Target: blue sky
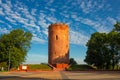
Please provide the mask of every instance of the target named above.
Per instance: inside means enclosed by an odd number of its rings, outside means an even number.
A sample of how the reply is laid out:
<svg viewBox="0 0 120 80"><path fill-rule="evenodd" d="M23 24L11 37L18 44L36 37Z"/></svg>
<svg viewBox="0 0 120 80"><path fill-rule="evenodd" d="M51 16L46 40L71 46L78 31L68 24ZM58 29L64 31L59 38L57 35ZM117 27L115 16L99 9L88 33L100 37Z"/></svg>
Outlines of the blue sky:
<svg viewBox="0 0 120 80"><path fill-rule="evenodd" d="M30 52L29 50L26 62L27 63L47 63L48 59L48 26L53 23L58 23L60 22L68 24L70 29L69 34L70 32L70 57L74 58L79 64L83 64L87 49L86 45L85 47L87 41L88 41L92 33L96 32L96 31L100 32L104 32L108 33L113 27L113 23L114 25L116 21L120 21L120 0L0 0L0 34L8 33L12 30L17 28L21 28L25 30L26 31L30 31L33 35L31 47Z"/></svg>

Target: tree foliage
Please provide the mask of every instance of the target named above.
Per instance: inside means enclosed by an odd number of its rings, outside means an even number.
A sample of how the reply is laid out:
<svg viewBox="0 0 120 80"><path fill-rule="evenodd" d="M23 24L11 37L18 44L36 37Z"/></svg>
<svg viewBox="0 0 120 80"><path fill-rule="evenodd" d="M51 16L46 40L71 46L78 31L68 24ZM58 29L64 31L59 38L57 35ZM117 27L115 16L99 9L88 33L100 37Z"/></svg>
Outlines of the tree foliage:
<svg viewBox="0 0 120 80"><path fill-rule="evenodd" d="M32 34L30 32L26 32L21 29L15 29L17 30L13 30L8 34L4 34L0 36L0 63L5 62L6 62L8 66L9 62L9 58L10 60L10 68L16 67L20 65L20 64L26 60L26 56L29 49L30 49L30 45L32 37Z"/></svg>
<svg viewBox="0 0 120 80"><path fill-rule="evenodd" d="M114 24L114 29L112 30L119 32L120 32L120 22L116 22L115 26Z"/></svg>
<svg viewBox="0 0 120 80"><path fill-rule="evenodd" d="M77 64L77 62L73 59L75 58L70 58L70 60L69 64Z"/></svg>
<svg viewBox="0 0 120 80"><path fill-rule="evenodd" d="M87 54L84 61L89 64L92 65L96 66L99 69L111 69L111 66L113 70L114 69L116 65L120 62L120 23L118 22L114 25L114 29L111 32L107 33L102 33L96 32L93 34L92 34L90 39L87 43L86 46L88 47L87 51L86 55Z"/></svg>

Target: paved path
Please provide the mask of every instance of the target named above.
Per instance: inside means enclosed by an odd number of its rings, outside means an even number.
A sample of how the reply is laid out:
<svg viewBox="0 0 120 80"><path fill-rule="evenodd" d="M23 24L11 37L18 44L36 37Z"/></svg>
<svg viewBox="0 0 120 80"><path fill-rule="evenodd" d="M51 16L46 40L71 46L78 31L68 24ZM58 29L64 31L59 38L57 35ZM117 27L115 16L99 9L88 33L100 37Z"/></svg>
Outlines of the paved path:
<svg viewBox="0 0 120 80"><path fill-rule="evenodd" d="M38 72L0 72L0 80L45 80L50 79L54 80L69 79L74 80L72 79L87 80L120 80L120 71L42 71Z"/></svg>

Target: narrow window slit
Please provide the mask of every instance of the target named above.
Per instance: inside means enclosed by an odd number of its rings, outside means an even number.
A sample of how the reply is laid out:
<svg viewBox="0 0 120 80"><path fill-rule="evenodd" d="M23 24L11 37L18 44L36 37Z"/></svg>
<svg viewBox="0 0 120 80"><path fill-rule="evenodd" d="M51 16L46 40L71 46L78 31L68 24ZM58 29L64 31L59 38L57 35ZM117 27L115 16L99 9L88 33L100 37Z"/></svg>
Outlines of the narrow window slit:
<svg viewBox="0 0 120 80"><path fill-rule="evenodd" d="M56 35L56 40L58 40L58 35Z"/></svg>

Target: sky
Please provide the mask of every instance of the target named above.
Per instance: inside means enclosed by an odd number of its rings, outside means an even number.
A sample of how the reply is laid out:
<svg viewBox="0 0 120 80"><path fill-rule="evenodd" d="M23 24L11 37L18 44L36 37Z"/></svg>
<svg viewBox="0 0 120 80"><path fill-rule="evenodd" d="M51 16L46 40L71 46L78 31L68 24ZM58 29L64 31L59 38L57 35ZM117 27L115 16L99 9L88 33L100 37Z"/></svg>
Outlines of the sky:
<svg viewBox="0 0 120 80"><path fill-rule="evenodd" d="M26 31L30 31L33 35L31 43L31 48L28 53L26 62L24 63L26 64L33 63L31 64L47 63L48 61L48 27L50 24L57 23L64 23L68 24L69 28L70 38L70 57L75 59L79 64L84 64L84 60L86 55L87 48L86 44L90 37L94 32L103 32L107 33L111 31L113 29L113 25L117 22L115 21L120 21L120 0L0 0L0 34L4 34L8 33L12 30L15 29L20 28Z"/></svg>

